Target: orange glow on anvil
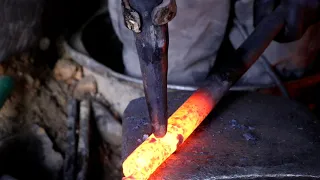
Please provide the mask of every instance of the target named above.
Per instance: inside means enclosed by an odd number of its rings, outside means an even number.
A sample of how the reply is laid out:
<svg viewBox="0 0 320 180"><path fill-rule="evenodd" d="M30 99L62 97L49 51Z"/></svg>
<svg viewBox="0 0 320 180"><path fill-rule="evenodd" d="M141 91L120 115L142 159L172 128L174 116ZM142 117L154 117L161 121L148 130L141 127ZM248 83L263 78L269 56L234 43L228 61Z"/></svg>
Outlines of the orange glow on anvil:
<svg viewBox="0 0 320 180"><path fill-rule="evenodd" d="M152 134L139 146L131 153L123 163L123 171L125 178L123 179L136 179L141 180L148 179L153 172L173 153L176 151L178 146L183 143L207 116L211 111L215 103L210 95L204 91L198 90L192 95L188 98L186 102L179 107L168 119L168 125L167 134L162 138L157 138Z"/></svg>

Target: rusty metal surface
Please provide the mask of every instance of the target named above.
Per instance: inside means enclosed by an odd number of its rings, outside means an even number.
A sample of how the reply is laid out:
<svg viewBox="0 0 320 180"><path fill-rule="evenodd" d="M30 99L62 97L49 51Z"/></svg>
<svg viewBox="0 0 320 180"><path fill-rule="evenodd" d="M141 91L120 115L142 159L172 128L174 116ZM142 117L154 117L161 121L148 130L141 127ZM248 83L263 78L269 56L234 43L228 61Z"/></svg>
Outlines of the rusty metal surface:
<svg viewBox="0 0 320 180"><path fill-rule="evenodd" d="M316 179L320 178L320 139L320 131L315 118L306 108L292 101L283 98L253 93L253 94L242 95L234 94L224 98L207 120L202 123L199 127L179 149L152 175L150 179L269 179ZM123 158L133 151L142 141L145 135L151 132L147 110L144 97L131 102L125 112L125 117L123 120ZM175 92L168 95L169 104L168 105L169 114L173 113L191 94L187 92Z"/></svg>

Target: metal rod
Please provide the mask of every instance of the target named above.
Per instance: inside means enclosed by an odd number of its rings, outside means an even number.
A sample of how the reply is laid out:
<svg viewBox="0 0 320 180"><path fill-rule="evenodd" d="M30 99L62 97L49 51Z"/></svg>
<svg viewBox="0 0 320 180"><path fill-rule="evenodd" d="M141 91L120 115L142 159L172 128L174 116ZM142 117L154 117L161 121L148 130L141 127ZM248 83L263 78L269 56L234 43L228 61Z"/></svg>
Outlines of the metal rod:
<svg viewBox="0 0 320 180"><path fill-rule="evenodd" d="M284 19L282 15L281 5L276 11L261 21L261 22L255 29L252 33L235 52L232 59L227 63L227 67L221 68L210 77L206 85L198 89L210 92L214 102L218 102L229 90L247 71L258 59L264 51L272 41L276 35L280 32L284 25Z"/></svg>
<svg viewBox="0 0 320 180"><path fill-rule="evenodd" d="M280 90L283 96L290 98L289 94L286 88L279 77L277 75L273 69L267 58L267 57L262 54L261 57L262 61L261 62L266 71L270 77L278 87ZM249 34L242 26L239 21L240 20L235 19L234 22L235 26L236 25L244 39L247 39L249 35Z"/></svg>

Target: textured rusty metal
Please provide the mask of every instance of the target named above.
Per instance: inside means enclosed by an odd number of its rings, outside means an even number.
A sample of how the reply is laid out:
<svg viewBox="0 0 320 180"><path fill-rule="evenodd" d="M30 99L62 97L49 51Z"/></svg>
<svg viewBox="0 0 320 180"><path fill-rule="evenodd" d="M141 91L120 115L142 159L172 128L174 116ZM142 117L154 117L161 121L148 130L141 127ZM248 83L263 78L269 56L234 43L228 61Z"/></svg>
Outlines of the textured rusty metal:
<svg viewBox="0 0 320 180"><path fill-rule="evenodd" d="M136 33L140 33L141 31L141 22L139 13L137 12L133 9L131 7L128 0L122 0L122 8L123 12L124 22L127 28L131 30Z"/></svg>
<svg viewBox="0 0 320 180"><path fill-rule="evenodd" d="M152 13L152 19L154 24L157 25L164 25L171 21L175 17L177 12L177 8L176 1L174 0L163 0L161 4L154 8L154 9Z"/></svg>
<svg viewBox="0 0 320 180"><path fill-rule="evenodd" d="M320 163L318 160L320 157L320 132L319 121L309 112L307 108L293 101L284 98L255 93L251 94L231 94L225 97L213 112L195 131L166 162L162 164L149 179L162 179L166 180L175 179L276 179L316 179L320 178ZM124 159L136 148L151 131L147 108L144 98L140 98L131 102L125 112L125 116L123 120L123 150L122 155ZM168 95L169 100L168 109L170 115L192 94L187 92L175 92Z"/></svg>

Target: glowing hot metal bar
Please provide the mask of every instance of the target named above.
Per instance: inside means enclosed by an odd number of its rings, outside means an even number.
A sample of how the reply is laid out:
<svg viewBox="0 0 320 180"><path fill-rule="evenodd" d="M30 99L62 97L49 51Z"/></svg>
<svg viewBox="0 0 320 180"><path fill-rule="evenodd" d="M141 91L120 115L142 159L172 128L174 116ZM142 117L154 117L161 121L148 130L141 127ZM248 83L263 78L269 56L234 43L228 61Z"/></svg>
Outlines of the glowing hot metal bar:
<svg viewBox="0 0 320 180"><path fill-rule="evenodd" d="M214 104L210 95L204 91L198 90L168 119L168 127L167 134L162 138L156 138L153 134L146 139L123 163L123 172L126 177L140 180L148 178L173 152L175 152L178 146L183 143L207 116L213 108Z"/></svg>

